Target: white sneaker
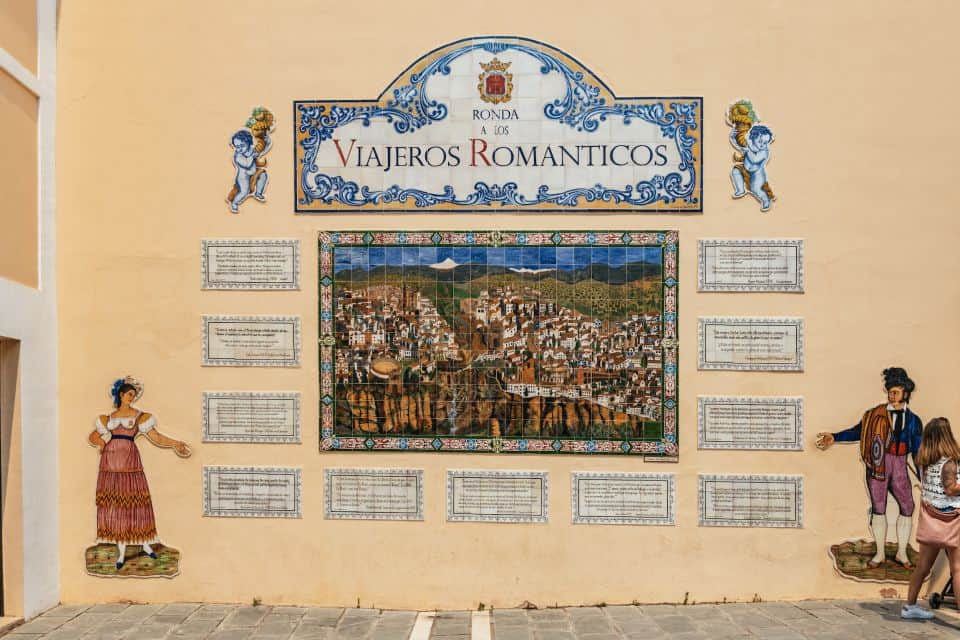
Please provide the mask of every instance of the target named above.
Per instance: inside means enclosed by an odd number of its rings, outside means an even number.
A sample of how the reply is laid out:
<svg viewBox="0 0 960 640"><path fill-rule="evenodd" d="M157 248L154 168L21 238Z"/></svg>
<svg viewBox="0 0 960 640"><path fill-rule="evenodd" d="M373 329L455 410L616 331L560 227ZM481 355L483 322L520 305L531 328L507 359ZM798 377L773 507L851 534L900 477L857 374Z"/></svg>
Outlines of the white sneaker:
<svg viewBox="0 0 960 640"><path fill-rule="evenodd" d="M926 620L934 618L935 616L933 612L916 604L912 605L904 604L901 611L901 618L906 619L919 619Z"/></svg>

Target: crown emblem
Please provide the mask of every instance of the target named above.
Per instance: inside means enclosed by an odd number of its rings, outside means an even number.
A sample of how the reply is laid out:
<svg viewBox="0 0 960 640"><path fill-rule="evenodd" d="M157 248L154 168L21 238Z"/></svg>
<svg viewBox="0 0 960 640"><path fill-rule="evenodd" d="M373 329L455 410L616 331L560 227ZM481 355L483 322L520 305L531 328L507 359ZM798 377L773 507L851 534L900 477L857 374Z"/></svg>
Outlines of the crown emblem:
<svg viewBox="0 0 960 640"><path fill-rule="evenodd" d="M500 61L494 57L490 62L486 63L481 62L480 65L483 71L479 76L479 82L477 86L481 99L486 102L493 104L509 102L512 96L513 85L512 81L513 75L506 71L513 63Z"/></svg>

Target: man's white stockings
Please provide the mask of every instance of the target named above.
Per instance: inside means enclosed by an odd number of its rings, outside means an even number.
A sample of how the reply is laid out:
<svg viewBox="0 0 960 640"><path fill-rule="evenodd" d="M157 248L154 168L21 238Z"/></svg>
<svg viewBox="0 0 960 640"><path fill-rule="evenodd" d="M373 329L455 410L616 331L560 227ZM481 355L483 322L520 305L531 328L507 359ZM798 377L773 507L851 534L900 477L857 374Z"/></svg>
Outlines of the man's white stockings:
<svg viewBox="0 0 960 640"><path fill-rule="evenodd" d="M885 560L885 549L887 530L887 520L885 514L871 514L871 527L876 545L876 553L871 562L876 565L883 563Z"/></svg>
<svg viewBox="0 0 960 640"><path fill-rule="evenodd" d="M912 516L899 515L897 523L898 550L896 556L896 560L901 563L906 563L910 561L907 554L907 547L912 529Z"/></svg>

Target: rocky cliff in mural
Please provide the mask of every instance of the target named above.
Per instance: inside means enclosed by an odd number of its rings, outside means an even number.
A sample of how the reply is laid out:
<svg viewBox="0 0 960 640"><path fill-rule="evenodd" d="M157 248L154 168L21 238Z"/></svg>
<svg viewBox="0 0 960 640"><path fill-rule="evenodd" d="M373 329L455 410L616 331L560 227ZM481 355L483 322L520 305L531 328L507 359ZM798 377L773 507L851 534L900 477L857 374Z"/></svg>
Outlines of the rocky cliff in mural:
<svg viewBox="0 0 960 640"><path fill-rule="evenodd" d="M345 402L338 404L338 423L350 427L353 432L409 434L433 433L447 435L539 436L600 437L642 437L643 417L609 409L586 400L578 400L536 397L518 399L478 400L457 411L455 399L448 397L432 397L428 391L415 391L398 395L388 394L383 386L344 392Z"/></svg>

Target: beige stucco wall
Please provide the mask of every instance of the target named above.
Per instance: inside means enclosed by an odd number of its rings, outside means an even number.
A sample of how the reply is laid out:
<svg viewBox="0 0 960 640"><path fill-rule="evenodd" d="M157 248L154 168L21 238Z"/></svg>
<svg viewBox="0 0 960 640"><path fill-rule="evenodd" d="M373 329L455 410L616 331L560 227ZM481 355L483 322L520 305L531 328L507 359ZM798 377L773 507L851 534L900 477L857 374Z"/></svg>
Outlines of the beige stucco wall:
<svg viewBox="0 0 960 640"><path fill-rule="evenodd" d="M37 121L38 115L37 98L8 74L0 70L0 120L4 127L3 152L0 156L0 174L7 177L0 219L0 277L33 287L38 285L38 207Z"/></svg>
<svg viewBox="0 0 960 640"><path fill-rule="evenodd" d="M958 53L950 28L960 17L956 3L830 2L623 3L587 11L580 2L409 3L367 11L348 4L162 1L64 2L60 22L58 241L61 412L60 416L62 601L147 600L251 601L434 608L571 603L696 600L876 596L883 585L854 583L837 577L826 554L830 543L867 534L862 467L853 448L814 451L814 433L851 425L864 409L882 401L879 371L892 364L904 365L919 383L913 406L922 417L960 416L956 391L960 294L952 280L959 268L953 151L960 140L951 112L957 95L944 64ZM681 457L675 466L622 458L318 453L316 235L319 230L370 228L586 228L679 229L681 240L680 331ZM290 106L294 98L373 98L410 62L436 46L467 36L505 32L543 40L580 59L620 95L702 95L705 99L705 213L701 215L351 215L294 217ZM125 372L139 376L148 386L140 405L159 416L161 431L192 443L196 454L186 461L141 442L162 539L183 551L182 575L172 580L99 580L84 573L83 551L95 538L96 451L84 442L97 414L109 410L108 385ZM801 375L696 371L697 315L803 315L807 329L806 371ZM695 446L697 394L804 395L807 452L699 452ZM807 239L807 294L696 294L697 237L798 237ZM800 530L698 528L697 473L800 473L806 477L805 526ZM675 527L571 526L568 475L573 470L676 472L678 521ZM534 469L551 473L549 525L459 524L444 521L444 473L447 468ZM426 469L426 521L419 523L328 521L322 518L322 471L329 466L408 466ZM303 367L291 370L200 368L200 314L297 314L303 318ZM303 243L302 292L200 292L199 249L203 237L296 237ZM201 444L200 397L203 390L295 390L303 393L303 445ZM305 502L302 521L202 518L201 467L206 464L302 466ZM777 133L769 174L780 199L767 215L751 200L731 201L724 106L747 96ZM258 103L279 115L266 205L249 202L233 217L223 201L232 179L228 139Z"/></svg>
<svg viewBox="0 0 960 640"><path fill-rule="evenodd" d="M0 4L0 45L20 63L31 72L36 73L37 69L37 40L38 32L36 0L8 0Z"/></svg>

